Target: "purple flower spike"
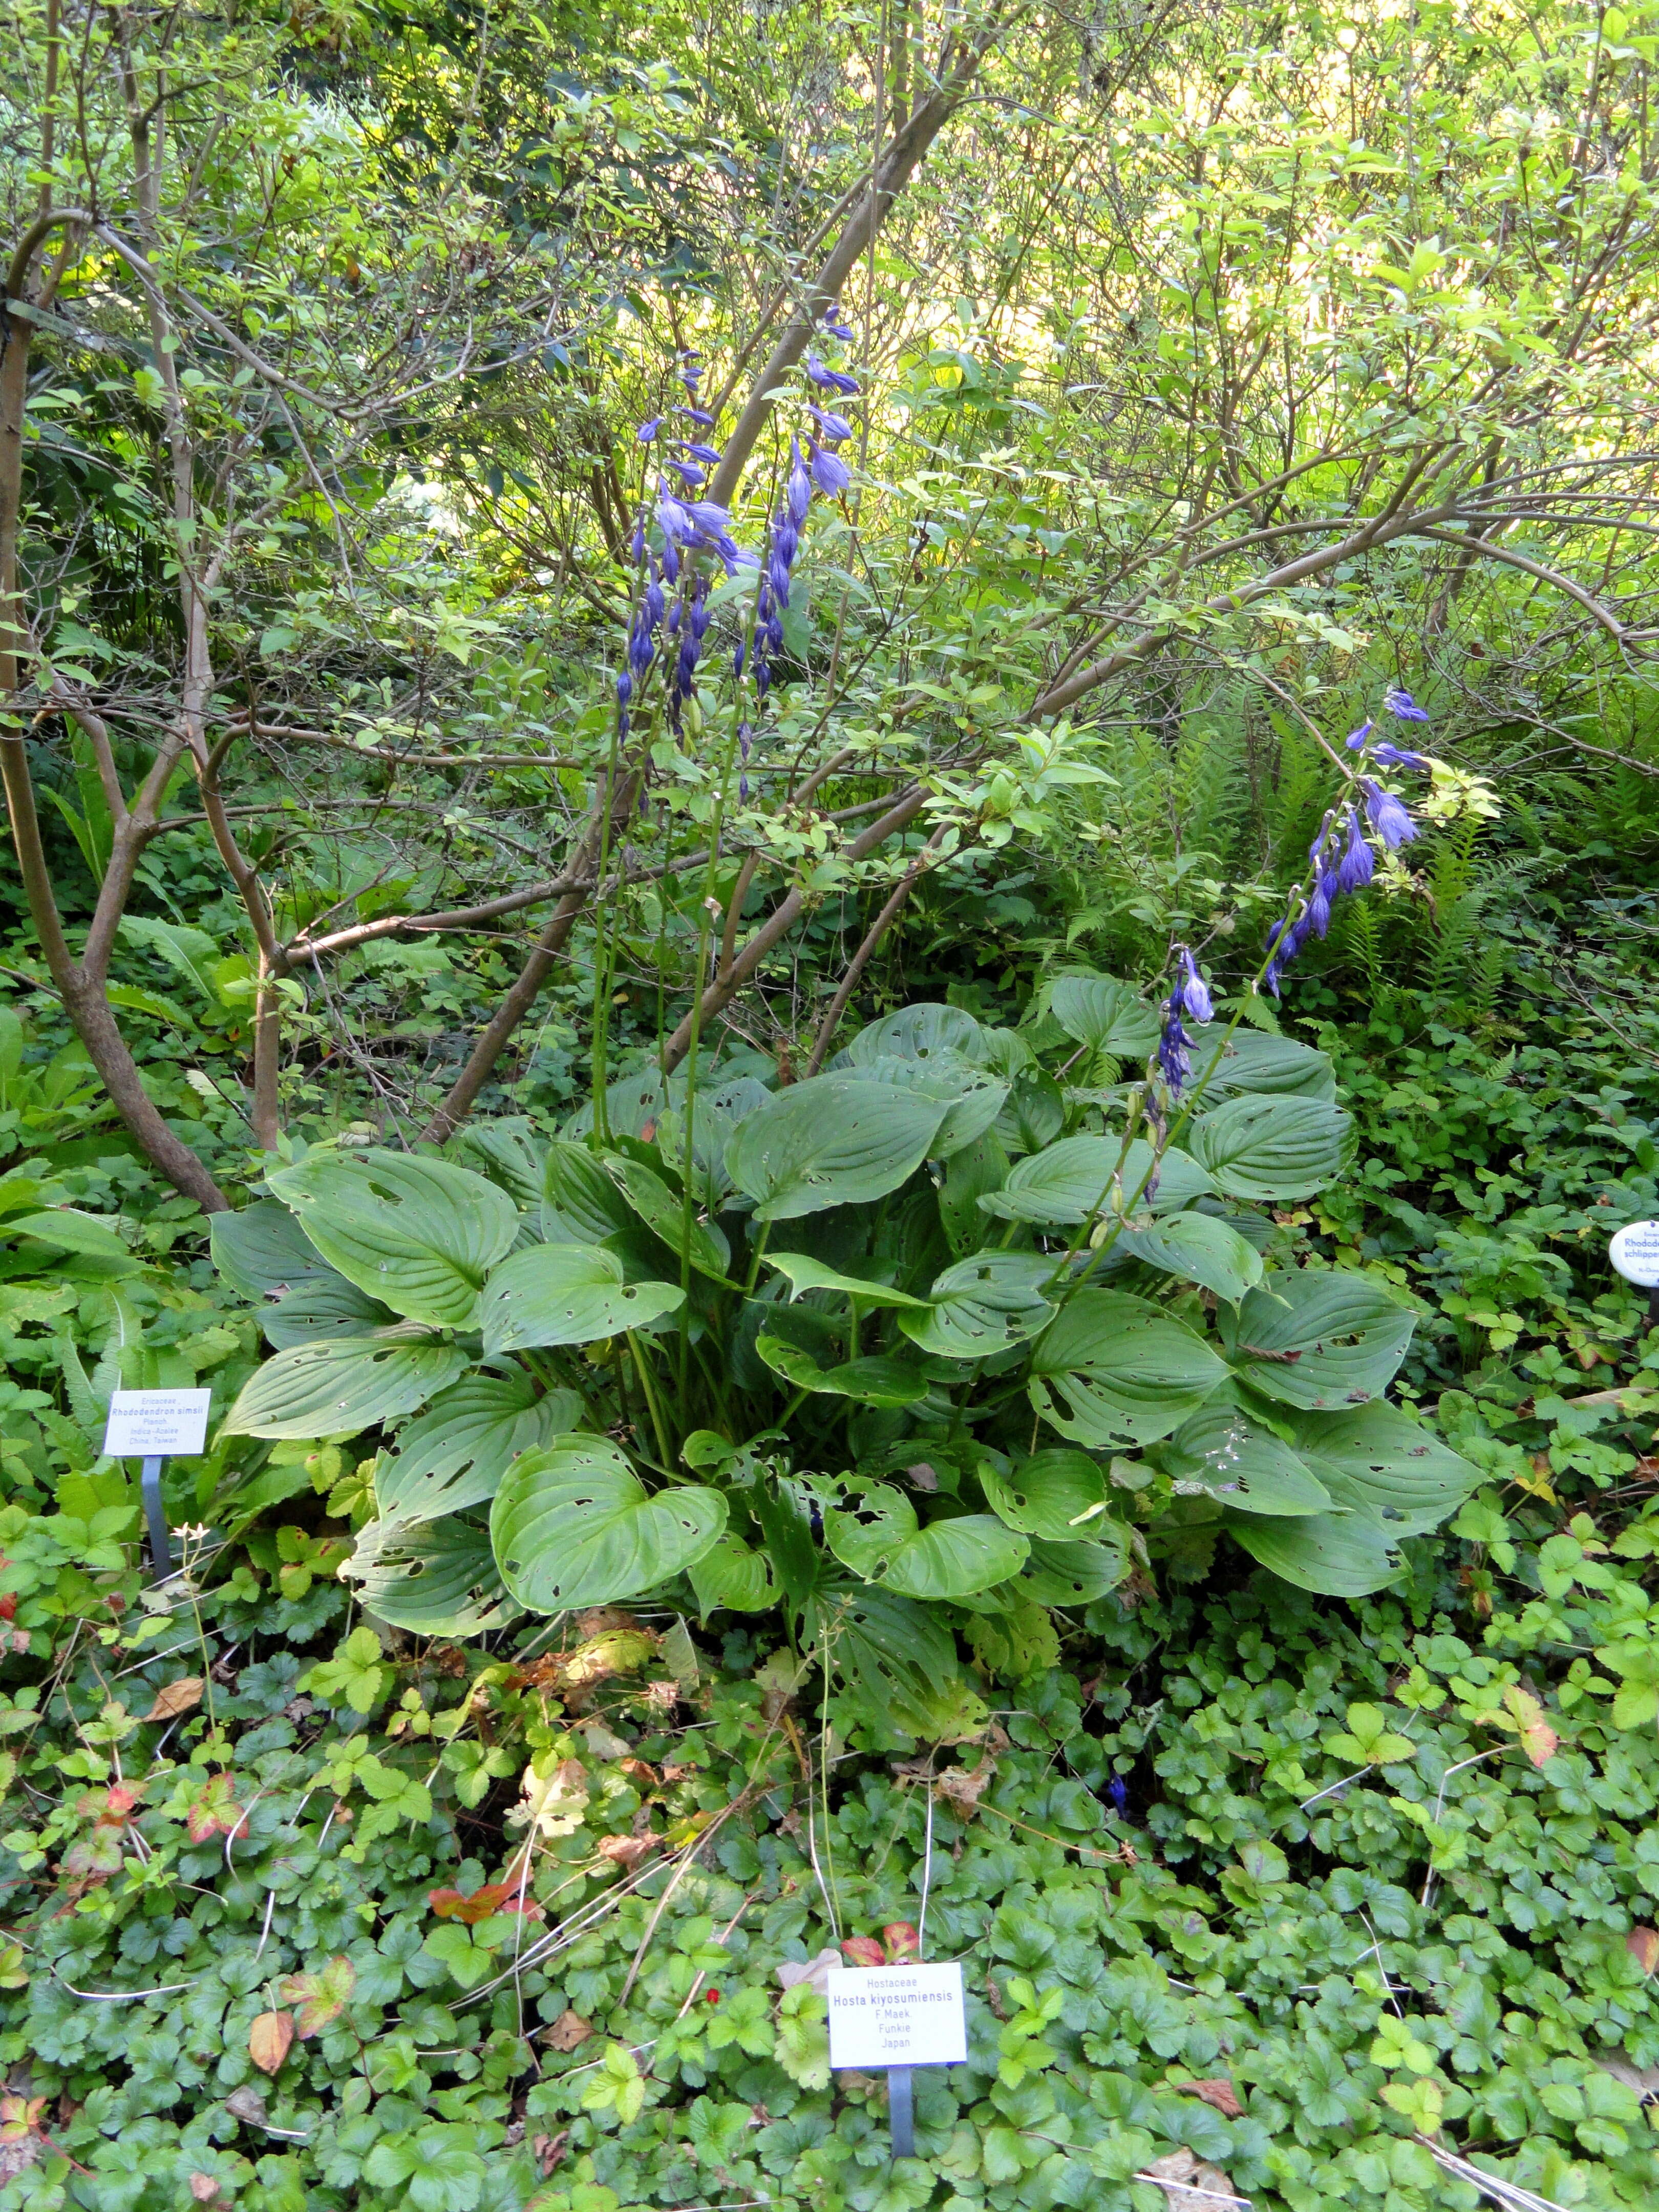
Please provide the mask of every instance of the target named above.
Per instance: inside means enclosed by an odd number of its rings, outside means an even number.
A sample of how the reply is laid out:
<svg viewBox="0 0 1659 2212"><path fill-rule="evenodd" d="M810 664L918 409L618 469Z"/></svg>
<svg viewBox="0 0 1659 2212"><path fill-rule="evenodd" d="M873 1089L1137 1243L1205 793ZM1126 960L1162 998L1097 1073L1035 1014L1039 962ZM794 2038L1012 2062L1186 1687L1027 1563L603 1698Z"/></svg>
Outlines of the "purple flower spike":
<svg viewBox="0 0 1659 2212"><path fill-rule="evenodd" d="M816 353L807 352L805 364L809 379L822 390L831 391L847 396L856 396L860 390L857 380L846 373L827 368Z"/></svg>
<svg viewBox="0 0 1659 2212"><path fill-rule="evenodd" d="M636 431L636 441L644 444L648 444L654 441L661 426L663 417L659 416L649 419L641 424Z"/></svg>
<svg viewBox="0 0 1659 2212"><path fill-rule="evenodd" d="M616 692L619 705L625 708L631 699L634 689L632 675L625 669L616 679Z"/></svg>
<svg viewBox="0 0 1659 2212"><path fill-rule="evenodd" d="M841 414L811 405L807 410L817 424L821 436L827 443L837 443L850 438L853 434L853 427L848 419Z"/></svg>
<svg viewBox="0 0 1659 2212"><path fill-rule="evenodd" d="M1368 719L1352 732L1346 740L1346 749L1356 751L1362 750L1375 725L1373 721Z"/></svg>
<svg viewBox="0 0 1659 2212"><path fill-rule="evenodd" d="M1416 703L1409 691L1399 687L1392 687L1385 693L1384 702L1385 708L1398 720L1426 723L1430 719L1428 713Z"/></svg>
<svg viewBox="0 0 1659 2212"><path fill-rule="evenodd" d="M817 489L827 497L839 497L849 488L852 480L850 470L837 454L810 440L812 479Z"/></svg>
<svg viewBox="0 0 1659 2212"><path fill-rule="evenodd" d="M1185 1010L1194 1023L1203 1026L1214 1019L1213 1004L1207 987L1198 970L1190 951L1183 948L1182 956L1185 972L1181 988Z"/></svg>
<svg viewBox="0 0 1659 2212"><path fill-rule="evenodd" d="M822 318L823 327L829 334L844 342L851 342L854 333L843 319L839 304L832 302L824 311Z"/></svg>
<svg viewBox="0 0 1659 2212"><path fill-rule="evenodd" d="M1367 815L1373 830L1388 850L1394 851L1415 840L1419 834L1419 827L1400 799L1370 779L1362 779Z"/></svg>
<svg viewBox="0 0 1659 2212"><path fill-rule="evenodd" d="M717 466L722 458L719 450L706 443L687 441L681 447L684 453L708 467Z"/></svg>
<svg viewBox="0 0 1659 2212"><path fill-rule="evenodd" d="M1415 751L1398 747L1388 742L1377 744L1372 750L1371 757L1381 765L1424 771L1428 770L1432 765L1427 757Z"/></svg>
<svg viewBox="0 0 1659 2212"><path fill-rule="evenodd" d="M792 464L786 486L786 502L788 516L798 528L805 523L810 508L812 488L811 481L802 457L799 441L792 439Z"/></svg>
<svg viewBox="0 0 1659 2212"><path fill-rule="evenodd" d="M1365 840L1357 812L1351 809L1347 815L1347 845L1337 872L1337 888L1342 893L1353 893L1371 879L1374 872L1374 860L1370 845Z"/></svg>
<svg viewBox="0 0 1659 2212"><path fill-rule="evenodd" d="M715 428L716 419L712 413L695 406L683 406L676 410L700 428L711 430Z"/></svg>
<svg viewBox="0 0 1659 2212"><path fill-rule="evenodd" d="M661 583L653 573L643 595L643 608L647 627L653 629L662 623L665 602Z"/></svg>

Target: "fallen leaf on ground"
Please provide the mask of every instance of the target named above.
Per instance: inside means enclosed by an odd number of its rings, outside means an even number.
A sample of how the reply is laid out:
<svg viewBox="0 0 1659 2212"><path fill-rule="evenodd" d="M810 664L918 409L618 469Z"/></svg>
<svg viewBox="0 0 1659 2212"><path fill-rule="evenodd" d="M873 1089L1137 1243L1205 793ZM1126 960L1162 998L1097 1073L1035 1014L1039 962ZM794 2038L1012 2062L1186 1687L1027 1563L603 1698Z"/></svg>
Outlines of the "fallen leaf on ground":
<svg viewBox="0 0 1659 2212"><path fill-rule="evenodd" d="M245 2084L234 2091L224 2100L225 2108L234 2118L245 2124L264 2129L268 2124L268 2112L264 2096L252 2084Z"/></svg>
<svg viewBox="0 0 1659 2212"><path fill-rule="evenodd" d="M611 1836L602 1839L599 1846L599 1854L631 1873L647 1856L658 1849L660 1838L652 1834L639 1836Z"/></svg>
<svg viewBox="0 0 1659 2212"><path fill-rule="evenodd" d="M825 1947L811 1960L805 1961L785 1960L775 1967L776 1979L785 1990L805 1983L820 1995L827 1995L827 1982L830 1972L840 1970L840 1956L835 1947Z"/></svg>
<svg viewBox="0 0 1659 2212"><path fill-rule="evenodd" d="M1651 1975L1659 1963L1659 1929L1639 1924L1630 1930L1626 1937L1626 1947L1628 1953L1638 1963L1644 1975Z"/></svg>
<svg viewBox="0 0 1659 2212"><path fill-rule="evenodd" d="M191 1675L179 1678L166 1685L158 1691L149 1711L141 1717L146 1722L170 1721L193 1709L201 1700L204 1686L203 1677Z"/></svg>
<svg viewBox="0 0 1659 2212"><path fill-rule="evenodd" d="M1249 2201L1237 2195L1227 2176L1213 2166L1198 2160L1190 2149L1182 2148L1152 2162L1136 2179L1152 2180L1164 2190L1167 2212L1219 2212L1219 2206L1229 2203L1243 2208Z"/></svg>
<svg viewBox="0 0 1659 2212"><path fill-rule="evenodd" d="M971 1817L977 1808L980 1798L995 1774L995 1760L988 1755L973 1770L959 1767L948 1769L939 1776L934 1785L935 1793L965 1817Z"/></svg>
<svg viewBox="0 0 1659 2212"><path fill-rule="evenodd" d="M250 2027L248 2045L250 2057L258 2069L272 2077L278 2073L285 2062L295 2039L295 2026L293 2015L288 2011L267 2011L255 2017Z"/></svg>
<svg viewBox="0 0 1659 2212"><path fill-rule="evenodd" d="M1184 2082L1177 2085L1181 2094L1191 2095L1200 2099L1224 2117L1231 2118L1240 2117L1243 2110L1242 2103L1230 2079L1224 2076Z"/></svg>
<svg viewBox="0 0 1659 2212"><path fill-rule="evenodd" d="M594 2033L592 2026L574 2009L568 2008L546 2029L544 2039L550 2048L562 2053L572 2052Z"/></svg>

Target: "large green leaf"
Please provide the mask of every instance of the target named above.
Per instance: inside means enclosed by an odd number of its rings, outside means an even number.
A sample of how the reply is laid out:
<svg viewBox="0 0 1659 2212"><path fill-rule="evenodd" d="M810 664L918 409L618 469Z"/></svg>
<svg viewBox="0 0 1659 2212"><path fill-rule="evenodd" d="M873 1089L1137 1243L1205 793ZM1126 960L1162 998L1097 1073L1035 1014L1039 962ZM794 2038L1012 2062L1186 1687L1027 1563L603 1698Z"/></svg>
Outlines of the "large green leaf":
<svg viewBox="0 0 1659 2212"><path fill-rule="evenodd" d="M506 1374L474 1374L447 1390L416 1419L399 1431L394 1454L382 1458L376 1470L374 1491L382 1519L428 1521L492 1498L507 1467L520 1454L574 1430L583 1409L574 1392L556 1389L539 1395L533 1377L520 1369Z"/></svg>
<svg viewBox="0 0 1659 2212"><path fill-rule="evenodd" d="M954 1055L942 1054L931 1060L884 1059L860 1064L848 1072L866 1081L909 1092L938 1103L945 1111L928 1147L930 1158L948 1158L981 1139L995 1121L1009 1093L1009 1082Z"/></svg>
<svg viewBox="0 0 1659 2212"><path fill-rule="evenodd" d="M1219 1062L1203 1091L1205 1103L1212 1103L1231 1092L1305 1097L1334 1103L1336 1090L1334 1066L1327 1054L1288 1038L1240 1027L1227 1042ZM1224 1025L1209 1025L1191 1030L1191 1058L1194 1083L1208 1070L1225 1030Z"/></svg>
<svg viewBox="0 0 1659 2212"><path fill-rule="evenodd" d="M1127 1442L1144 1443L1169 1434L1193 1414L1226 1378L1228 1370L1201 1337L1147 1301L1112 1291L1085 1290L1076 1294L1033 1349L1030 1395L1034 1406L1060 1433L1089 1448L1100 1449Z"/></svg>
<svg viewBox="0 0 1659 2212"><path fill-rule="evenodd" d="M259 1200L240 1212L222 1212L209 1217L210 1249L216 1271L228 1284L251 1299L270 1297L307 1283L340 1280L339 1273L321 1256L289 1208L272 1199Z"/></svg>
<svg viewBox="0 0 1659 2212"><path fill-rule="evenodd" d="M1009 1154L1038 1152L1058 1137L1065 1121L1065 1098L1056 1080L1038 1066L1022 1067L1013 1075L1006 1100L994 1126L997 1137Z"/></svg>
<svg viewBox="0 0 1659 2212"><path fill-rule="evenodd" d="M1127 1535L1112 1523L1100 1523L1104 1532L1100 1540L1060 1540L1033 1539L1028 1565L1017 1587L1044 1605L1066 1607L1089 1603L1120 1585L1129 1575L1131 1562Z"/></svg>
<svg viewBox="0 0 1659 2212"><path fill-rule="evenodd" d="M860 1031L847 1048L845 1060L854 1066L868 1066L886 1058L923 1062L946 1055L976 1063L984 1059L984 1035L977 1020L964 1010L939 1002L919 1002L894 1012Z"/></svg>
<svg viewBox="0 0 1659 2212"><path fill-rule="evenodd" d="M1123 1230L1115 1249L1164 1272L1200 1285L1229 1304L1238 1304L1249 1289L1261 1281L1264 1269L1261 1256L1237 1230L1215 1216L1188 1211L1164 1217L1155 1227Z"/></svg>
<svg viewBox="0 0 1659 2212"><path fill-rule="evenodd" d="M684 1295L679 1285L648 1281L625 1283L623 1263L614 1253L590 1244L544 1243L514 1253L489 1277L478 1310L486 1358L507 1350L591 1343L643 1326L682 1305Z"/></svg>
<svg viewBox="0 0 1659 2212"><path fill-rule="evenodd" d="M520 1219L510 1199L487 1179L449 1163L378 1150L350 1154L319 1146L294 1165L267 1176L268 1187L295 1212L313 1245L346 1277L408 1318L433 1324L465 1328L474 1317L479 1291L491 1267L514 1245Z"/></svg>
<svg viewBox="0 0 1659 2212"><path fill-rule="evenodd" d="M1437 1527L1478 1486L1480 1471L1401 1409L1378 1402L1337 1414L1306 1414L1297 1423L1299 1445L1340 1505L1373 1518L1391 1535L1425 1534Z"/></svg>
<svg viewBox="0 0 1659 2212"><path fill-rule="evenodd" d="M1146 1182L1153 1164L1152 1150L1144 1140L1135 1139L1126 1151L1120 1138L1083 1134L1065 1139L1017 1162L1002 1188L981 1200L982 1209L1000 1218L1063 1226L1080 1225L1099 1210L1109 1214L1129 1204ZM1173 1150L1164 1156L1156 1187L1140 1205L1159 1212L1176 1211L1214 1189L1208 1174L1185 1152Z"/></svg>
<svg viewBox="0 0 1659 2212"><path fill-rule="evenodd" d="M1224 1344L1238 1373L1264 1396L1304 1409L1335 1411L1378 1396L1399 1369L1412 1337L1414 1320L1372 1278L1345 1271L1304 1269L1270 1275L1232 1314L1223 1309L1218 1317Z"/></svg>
<svg viewBox="0 0 1659 2212"><path fill-rule="evenodd" d="M602 1162L583 1146L560 1139L550 1144L544 1162L542 1200L542 1234L551 1243L595 1243L634 1224L634 1210Z"/></svg>
<svg viewBox="0 0 1659 2212"><path fill-rule="evenodd" d="M542 1201L547 1143L526 1116L504 1116L468 1124L455 1137L453 1148L463 1164L471 1167L502 1188L520 1209L533 1212Z"/></svg>
<svg viewBox="0 0 1659 2212"><path fill-rule="evenodd" d="M769 1558L728 1531L687 1569L688 1574L704 1618L719 1608L747 1613L768 1610L778 1600L779 1593Z"/></svg>
<svg viewBox="0 0 1659 2212"><path fill-rule="evenodd" d="M902 1185L926 1158L945 1110L939 1102L844 1073L815 1077L776 1093L740 1125L727 1146L726 1165L735 1187L755 1201L757 1220L791 1218L884 1196Z"/></svg>
<svg viewBox="0 0 1659 2212"><path fill-rule="evenodd" d="M1223 1515L1223 1526L1260 1564L1297 1587L1323 1595L1352 1598L1369 1594L1395 1580L1402 1570L1395 1540L1376 1524L1353 1514L1320 1514L1300 1517L1259 1517L1229 1510Z"/></svg>
<svg viewBox="0 0 1659 2212"><path fill-rule="evenodd" d="M1129 984L1105 976L1063 976L1054 982L1049 998L1050 1011L1066 1033L1080 1044L1117 1059L1145 1056L1157 1042L1160 1021L1157 1008L1138 996Z"/></svg>
<svg viewBox="0 0 1659 2212"><path fill-rule="evenodd" d="M458 1377L467 1361L455 1346L413 1331L401 1330L378 1337L352 1338L305 1344L279 1352L247 1379L231 1409L225 1425L229 1433L276 1438L310 1438L354 1434L417 1409Z"/></svg>
<svg viewBox="0 0 1659 2212"><path fill-rule="evenodd" d="M1080 1450L1051 1447L1024 1460L1005 1473L983 1462L976 1469L988 1504L1010 1527L1024 1534L1068 1543L1089 1535L1108 1493L1105 1478L1097 1463Z"/></svg>
<svg viewBox="0 0 1659 2212"><path fill-rule="evenodd" d="M1200 1117L1188 1129L1185 1142L1222 1191L1239 1199L1279 1202L1310 1197L1335 1179L1345 1165L1351 1121L1338 1107L1317 1098L1244 1095L1231 1098Z"/></svg>
<svg viewBox="0 0 1659 2212"><path fill-rule="evenodd" d="M1302 1457L1274 1433L1223 1395L1200 1409L1173 1435L1161 1450L1161 1462L1181 1490L1200 1490L1221 1502L1259 1516L1295 1516L1331 1510L1332 1495Z"/></svg>
<svg viewBox="0 0 1659 2212"><path fill-rule="evenodd" d="M906 1494L890 1485L872 1484L852 1507L830 1509L824 1515L825 1538L836 1558L865 1580L911 1598L936 1600L960 1597L994 1587L1017 1572L1027 1557L1028 1545L994 1516L982 1514L939 1519L922 1528Z"/></svg>
<svg viewBox="0 0 1659 2212"><path fill-rule="evenodd" d="M391 1309L331 1268L319 1279L306 1282L262 1309L258 1317L267 1340L277 1351L319 1340L368 1336L397 1324L398 1317Z"/></svg>
<svg viewBox="0 0 1659 2212"><path fill-rule="evenodd" d="M900 1329L926 1352L957 1360L986 1358L1037 1333L1051 1316L1054 1306L1043 1290L1060 1264L1056 1256L988 1249L957 1263L937 1277L932 1287L932 1308L923 1314L900 1313Z"/></svg>
<svg viewBox="0 0 1659 2212"><path fill-rule="evenodd" d="M501 1626L519 1610L507 1595L485 1531L458 1518L432 1522L383 1520L371 1522L359 1533L352 1557L341 1570L343 1576L359 1583L358 1598L365 1611L392 1626L420 1636L471 1637Z"/></svg>
<svg viewBox="0 0 1659 2212"><path fill-rule="evenodd" d="M817 1394L843 1396L867 1405L892 1408L917 1403L927 1395L929 1385L915 1367L890 1355L876 1354L841 1361L815 1333L809 1336L804 1326L820 1318L798 1309L778 1308L775 1317L756 1336L755 1348L763 1364L797 1389Z"/></svg>
<svg viewBox="0 0 1659 2212"><path fill-rule="evenodd" d="M684 1237L684 1201L660 1176L640 1163L617 1154L606 1161L635 1212L672 1250L679 1254ZM689 1253L691 1267L700 1273L725 1282L730 1267L730 1243L716 1222L699 1220L694 1206L690 1228Z"/></svg>
<svg viewBox="0 0 1659 2212"><path fill-rule="evenodd" d="M730 1077L714 1087L697 1091L693 1110L693 1153L696 1168L696 1187L711 1210L722 1205L732 1187L725 1165L725 1152L736 1128L773 1095L768 1086L754 1076ZM656 1142L664 1158L680 1168L684 1149L684 1127L687 1088L684 1075L676 1077L670 1085L671 1107L664 1111L657 1126Z"/></svg>
<svg viewBox="0 0 1659 2212"><path fill-rule="evenodd" d="M816 1291L854 1299L868 1307L878 1309L902 1309L917 1312L928 1311L928 1301L872 1281L843 1273L805 1254L769 1249L764 1255L764 1266L784 1276L790 1285L792 1298Z"/></svg>
<svg viewBox="0 0 1659 2212"><path fill-rule="evenodd" d="M811 1601L807 1613L806 1638L821 1641L833 1654L834 1663L860 1689L865 1711L912 1735L937 1738L950 1725L950 1709L961 1679L953 1636L937 1612L878 1584L838 1588Z"/></svg>
<svg viewBox="0 0 1659 2212"><path fill-rule="evenodd" d="M622 1450L607 1438L568 1436L520 1455L507 1471L491 1507L490 1530L498 1564L508 1590L528 1609L544 1613L635 1596L689 1567L711 1549L726 1529L726 1504L720 1492L688 1484L647 1494Z"/></svg>
<svg viewBox="0 0 1659 2212"><path fill-rule="evenodd" d="M649 1069L610 1084L605 1092L605 1127L611 1141L622 1136L650 1139L669 1101L660 1075L654 1070ZM562 1133L566 1139L584 1139L594 1131L596 1124L594 1103L591 1097L563 1125Z"/></svg>

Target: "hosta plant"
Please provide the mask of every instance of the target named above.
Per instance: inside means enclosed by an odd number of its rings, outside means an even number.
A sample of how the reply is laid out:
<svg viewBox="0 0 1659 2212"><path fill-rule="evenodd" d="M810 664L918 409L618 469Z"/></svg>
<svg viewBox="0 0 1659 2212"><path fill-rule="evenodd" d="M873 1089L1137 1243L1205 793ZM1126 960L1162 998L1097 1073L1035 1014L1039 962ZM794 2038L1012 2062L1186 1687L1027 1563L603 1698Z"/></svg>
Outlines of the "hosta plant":
<svg viewBox="0 0 1659 2212"><path fill-rule="evenodd" d="M1109 977L1062 977L1035 1030L990 1030L955 1007L919 1005L866 1028L824 1074L777 1090L745 1073L694 1088L648 1073L618 1084L550 1142L519 1122L480 1126L441 1158L320 1146L267 1177L268 1198L213 1224L220 1269L261 1306L272 1355L242 1389L227 1426L253 1439L380 1437L374 1510L346 1568L372 1613L412 1632L464 1636L508 1618L655 1594L690 1612L783 1607L895 1712L921 1717L955 1673L953 1627L1028 1644L1037 1609L1082 1606L1123 1581L1158 1510L1218 1527L1273 1572L1318 1592L1373 1591L1399 1571L1398 1540L1437 1526L1473 1487L1474 1470L1383 1395L1407 1348L1413 1321L1379 1281L1350 1271L1266 1265L1273 1208L1304 1201L1342 1173L1350 1132L1323 1055L1272 1034L1187 1020L1191 1080L1181 1099L1119 1076L1159 1040L1159 1012Z"/></svg>

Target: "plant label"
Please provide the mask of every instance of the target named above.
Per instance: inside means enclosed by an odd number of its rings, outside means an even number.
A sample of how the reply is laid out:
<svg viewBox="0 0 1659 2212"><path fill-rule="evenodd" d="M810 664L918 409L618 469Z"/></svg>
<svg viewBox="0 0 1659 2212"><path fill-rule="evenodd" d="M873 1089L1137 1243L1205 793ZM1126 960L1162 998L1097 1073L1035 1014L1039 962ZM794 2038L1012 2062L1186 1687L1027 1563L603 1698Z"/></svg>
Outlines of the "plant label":
<svg viewBox="0 0 1659 2212"><path fill-rule="evenodd" d="M210 1389L174 1390L118 1390L112 1394L102 1449L107 1455L149 1457L198 1455L204 1449L211 1394Z"/></svg>
<svg viewBox="0 0 1659 2212"><path fill-rule="evenodd" d="M1659 1288L1659 1221L1650 1220L1628 1224L1616 1231L1610 1241L1609 1255L1613 1267L1626 1279L1645 1289Z"/></svg>
<svg viewBox="0 0 1659 2212"><path fill-rule="evenodd" d="M833 2068L876 2069L964 2063L966 2057L964 1996L962 1968L958 1964L914 1965L886 1968L843 1969L827 1977L830 2063Z"/></svg>

